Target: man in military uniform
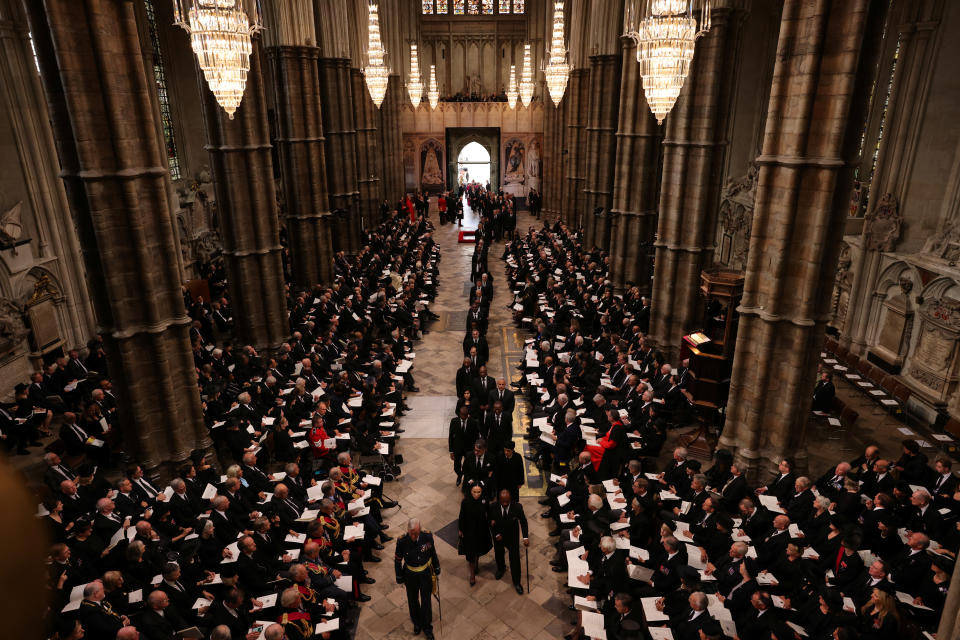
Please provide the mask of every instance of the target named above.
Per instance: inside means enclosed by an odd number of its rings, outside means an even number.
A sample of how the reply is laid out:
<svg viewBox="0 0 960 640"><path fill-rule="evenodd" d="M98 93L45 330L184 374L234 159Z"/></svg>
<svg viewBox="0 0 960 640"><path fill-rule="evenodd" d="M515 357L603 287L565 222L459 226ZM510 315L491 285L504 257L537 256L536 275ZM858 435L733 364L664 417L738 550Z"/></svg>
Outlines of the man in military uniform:
<svg viewBox="0 0 960 640"><path fill-rule="evenodd" d="M408 523L408 532L398 539L396 545L395 566L397 584L405 584L406 588L410 617L414 625L414 635L423 631L427 640L433 640L431 594L436 591L436 577L441 572L432 534L426 530L422 530L418 519L411 519Z"/></svg>

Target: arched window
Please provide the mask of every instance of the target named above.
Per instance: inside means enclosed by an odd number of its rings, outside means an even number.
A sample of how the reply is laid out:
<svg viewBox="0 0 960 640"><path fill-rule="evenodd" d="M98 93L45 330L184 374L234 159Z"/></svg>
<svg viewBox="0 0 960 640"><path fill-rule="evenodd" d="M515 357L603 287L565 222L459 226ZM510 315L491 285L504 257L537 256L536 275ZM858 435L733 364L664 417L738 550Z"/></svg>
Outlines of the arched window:
<svg viewBox="0 0 960 640"><path fill-rule="evenodd" d="M490 167L491 157L487 149L477 142L473 141L463 146L458 155L458 184L473 182L480 184L487 184L490 179Z"/></svg>

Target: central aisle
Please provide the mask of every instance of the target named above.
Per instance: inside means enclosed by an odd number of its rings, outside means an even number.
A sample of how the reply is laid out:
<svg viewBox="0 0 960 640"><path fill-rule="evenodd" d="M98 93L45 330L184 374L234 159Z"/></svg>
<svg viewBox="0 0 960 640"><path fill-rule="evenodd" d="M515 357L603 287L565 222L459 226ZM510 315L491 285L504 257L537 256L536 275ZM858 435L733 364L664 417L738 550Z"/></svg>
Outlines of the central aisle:
<svg viewBox="0 0 960 640"><path fill-rule="evenodd" d="M492 550L481 561L476 587L469 587L466 561L456 553L457 521L461 495L447 450L447 428L456 404L455 375L461 361L470 282L469 277L473 244L457 244L458 226L448 224L441 227L435 213L430 217L436 226L435 238L442 251L438 296L431 309L441 317L416 348L415 375L420 391L407 399L411 409L402 420L403 435L397 451L404 457L402 478L385 485L384 494L401 502L402 508L385 512L388 533L396 538L406 531L407 518L418 517L424 528L435 532L441 566L440 587L443 620L441 625L434 600L434 631L437 636L460 640L501 638L556 639L568 631L573 614L565 609L569 598L564 594L566 574L552 573L547 560L554 555L536 496L541 494L539 474L532 474L520 496L530 527L530 594L517 595L507 573L499 582L494 580L495 563ZM389 542L378 554L384 562L366 565L376 583L364 589L374 600L362 606L357 639L412 638L404 587L395 583L393 559L395 542ZM521 357L524 334L514 328L508 307L513 297L504 282L501 242L490 247L489 266L495 282L495 296L490 308L488 339L490 350L489 375L514 380L520 376L514 367ZM520 450L524 427L518 407L514 417L515 440ZM540 223L524 212L519 213L518 231ZM466 208L463 228L474 228L477 222L473 212ZM521 582L526 590L526 568Z"/></svg>

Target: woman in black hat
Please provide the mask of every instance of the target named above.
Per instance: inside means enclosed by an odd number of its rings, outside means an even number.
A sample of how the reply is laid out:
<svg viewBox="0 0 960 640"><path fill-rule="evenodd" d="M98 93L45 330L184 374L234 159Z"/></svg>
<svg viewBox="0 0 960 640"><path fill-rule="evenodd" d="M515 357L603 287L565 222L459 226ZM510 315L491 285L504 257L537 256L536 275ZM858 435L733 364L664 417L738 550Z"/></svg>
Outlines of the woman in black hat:
<svg viewBox="0 0 960 640"><path fill-rule="evenodd" d="M483 488L477 483L471 488L470 493L462 500L458 521L459 538L458 553L466 557L469 569L469 581L471 586L475 585L479 558L489 552L492 547L492 542L487 518L488 505L487 501L483 496Z"/></svg>
<svg viewBox="0 0 960 640"><path fill-rule="evenodd" d="M921 585L917 596L912 604L931 608L933 612L921 610L924 614L929 613L935 626L944 605L954 566L954 560L945 555L937 554L932 554L931 563L932 575L925 579Z"/></svg>

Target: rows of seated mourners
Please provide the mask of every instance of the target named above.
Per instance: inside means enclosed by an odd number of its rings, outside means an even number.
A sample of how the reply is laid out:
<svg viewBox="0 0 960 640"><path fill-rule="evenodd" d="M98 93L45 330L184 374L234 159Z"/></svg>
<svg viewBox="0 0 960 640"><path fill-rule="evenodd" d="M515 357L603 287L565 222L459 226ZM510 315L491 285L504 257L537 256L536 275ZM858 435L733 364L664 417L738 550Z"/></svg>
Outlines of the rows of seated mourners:
<svg viewBox="0 0 960 640"><path fill-rule="evenodd" d="M350 637L360 603L371 599L361 589L374 581L365 568L391 538L382 513L399 505L388 497L390 483L400 472L405 393L417 390L413 376L415 345L435 316L428 308L437 291L440 251L432 239L430 222L394 213L365 236L362 250L354 256L337 255L335 283L287 294L291 336L276 355L262 355L249 346L232 344L230 309L226 290L214 305L191 297L188 309L194 322L191 337L205 419L214 449L195 451L167 484L161 484L125 453L121 430L113 428L116 404L99 348L94 344L84 372L23 389L26 397L35 399L24 424L40 430L54 418L62 421L61 438L47 449L41 512L55 542L50 550L49 581L52 602L46 616L51 637L66 638L176 638L179 631L196 627L197 638L267 638ZM102 418L86 414L90 406L102 407ZM72 372L74 356L61 369Z"/></svg>
<svg viewBox="0 0 960 640"><path fill-rule="evenodd" d="M945 600L959 540L960 493L948 459L927 460L914 439L904 440L900 451L884 451L869 445L861 456L808 476L797 474L790 459L783 459L767 483L752 487L727 451L717 451L708 470L679 446L665 465L656 464L668 427L684 423L690 402L685 390L686 370L667 363L646 341L639 319L646 304L634 288L621 297L613 294L606 279L604 254L584 250L577 232L546 226L510 243L504 255L515 298L515 320L534 334L518 367L534 410L527 439L549 482L541 516L552 521L557 552L551 561L553 571L566 575L570 609L577 611L576 623L566 637L671 638L678 640L759 640L920 638L922 632L935 630Z"/></svg>

